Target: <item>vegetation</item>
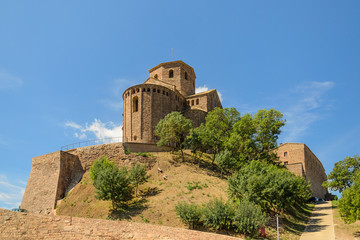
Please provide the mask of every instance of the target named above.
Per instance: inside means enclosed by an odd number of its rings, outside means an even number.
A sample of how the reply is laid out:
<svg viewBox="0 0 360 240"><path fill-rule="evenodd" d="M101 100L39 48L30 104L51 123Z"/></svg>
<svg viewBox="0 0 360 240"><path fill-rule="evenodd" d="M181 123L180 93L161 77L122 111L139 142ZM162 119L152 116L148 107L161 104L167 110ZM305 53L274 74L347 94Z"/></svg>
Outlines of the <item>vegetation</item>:
<svg viewBox="0 0 360 240"><path fill-rule="evenodd" d="M135 187L135 193L137 197L138 190L138 186L145 183L148 179L150 176L147 175L146 169L145 165L139 164L141 163L137 163L132 167L130 168L129 173L129 178Z"/></svg>
<svg viewBox="0 0 360 240"><path fill-rule="evenodd" d="M185 202L180 202L175 206L176 210L176 214L179 215L180 219L191 228L194 229L199 226L201 225L200 221L202 214L202 209L197 205L192 203L192 204Z"/></svg>
<svg viewBox="0 0 360 240"><path fill-rule="evenodd" d="M235 214L234 207L228 202L223 202L223 200L217 199L217 198L207 203L204 209L204 214L203 218L204 224L207 227L218 230L227 229L231 229L232 227L232 222Z"/></svg>
<svg viewBox="0 0 360 240"><path fill-rule="evenodd" d="M255 236L259 233L259 229L265 226L269 219L266 215L262 210L262 209L251 202L247 199L243 199L245 200L241 201L236 211L233 219L233 223L235 231L238 232L249 234L253 236L255 235Z"/></svg>
<svg viewBox="0 0 360 240"><path fill-rule="evenodd" d="M324 186L329 188L333 190L337 190L342 193L342 197L339 201L339 211L341 216L345 223L353 223L360 219L360 157L356 155L352 157L347 157L343 160L336 163L332 171L328 176L328 181L323 184Z"/></svg>
<svg viewBox="0 0 360 240"><path fill-rule="evenodd" d="M183 162L184 160L184 155L183 151L185 147L185 141L187 136L192 128L192 121L186 118L179 112L173 112L167 115L166 115L164 119L160 120L155 129L155 134L160 137L160 139L157 144L160 146L168 146L173 147L181 151L182 157Z"/></svg>
<svg viewBox="0 0 360 240"><path fill-rule="evenodd" d="M352 157L347 157L343 160L336 163L333 169L329 175L328 176L328 181L324 183L324 187L329 188L332 190L342 192L346 189L352 186L354 182L356 176L356 172L359 171L360 167L360 157L356 155Z"/></svg>
<svg viewBox="0 0 360 240"><path fill-rule="evenodd" d="M229 187L229 193L231 198L241 200L246 199L260 206L265 211L270 212L274 211L279 213L291 210L291 208L305 205L307 199L311 197L310 185L302 178L293 174L284 168L280 168L275 165L271 165L257 161L253 161L246 165L230 177L228 181Z"/></svg>
<svg viewBox="0 0 360 240"><path fill-rule="evenodd" d="M132 198L132 192L133 188L130 181L126 167L120 169L113 163L109 161L106 157L103 157L98 160L94 162L90 169L90 176L96 189L96 198L103 200L111 200L113 209L116 209L124 203Z"/></svg>

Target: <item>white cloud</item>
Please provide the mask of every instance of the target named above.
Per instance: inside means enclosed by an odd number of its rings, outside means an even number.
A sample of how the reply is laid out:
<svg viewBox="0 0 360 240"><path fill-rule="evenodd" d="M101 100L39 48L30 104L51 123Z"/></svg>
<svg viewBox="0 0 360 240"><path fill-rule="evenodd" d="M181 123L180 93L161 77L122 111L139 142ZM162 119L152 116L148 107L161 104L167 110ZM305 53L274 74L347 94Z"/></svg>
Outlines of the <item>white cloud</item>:
<svg viewBox="0 0 360 240"><path fill-rule="evenodd" d="M2 69L0 69L0 89L15 89L22 86L23 82L21 79L12 75L6 71Z"/></svg>
<svg viewBox="0 0 360 240"><path fill-rule="evenodd" d="M195 87L195 91L196 95L198 93L204 92L209 90L209 89L205 84L204 86L200 86L196 88ZM217 90L221 103L223 101L222 94Z"/></svg>
<svg viewBox="0 0 360 240"><path fill-rule="evenodd" d="M325 108L324 103L324 94L334 86L334 82L307 82L297 86L296 89L288 99L288 105L285 109L284 114L287 121L286 125L284 128L284 136L282 141L287 142L295 142L306 134L308 129L310 128L312 124L321 118L322 111ZM295 102L293 98L296 98Z"/></svg>
<svg viewBox="0 0 360 240"><path fill-rule="evenodd" d="M121 139L122 137L122 125L117 125L112 122L103 123L102 121L98 119L94 119L94 121L90 124L86 123L85 126L82 126L73 122L66 122L65 125L66 127L70 127L74 129L75 131L74 136L79 139L87 139L89 134L96 135L94 136L98 139L111 138L117 138Z"/></svg>
<svg viewBox="0 0 360 240"><path fill-rule="evenodd" d="M18 208L21 203L21 202L25 189L24 187L18 186L14 184L9 182L9 181L5 175L0 174L0 208L7 208L5 209Z"/></svg>

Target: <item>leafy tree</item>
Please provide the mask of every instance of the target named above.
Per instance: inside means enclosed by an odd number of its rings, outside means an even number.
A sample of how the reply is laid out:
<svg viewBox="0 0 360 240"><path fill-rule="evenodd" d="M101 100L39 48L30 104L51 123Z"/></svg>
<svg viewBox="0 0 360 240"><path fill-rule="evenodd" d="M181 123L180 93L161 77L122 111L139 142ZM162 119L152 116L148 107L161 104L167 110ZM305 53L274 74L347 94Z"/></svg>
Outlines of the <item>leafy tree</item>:
<svg viewBox="0 0 360 240"><path fill-rule="evenodd" d="M221 171L221 176L222 178L224 171L225 173L234 168L234 164L236 164L236 162L232 154L229 150L225 149L225 150L221 152L216 156L215 160Z"/></svg>
<svg viewBox="0 0 360 240"><path fill-rule="evenodd" d="M138 186L146 182L150 176L148 175L147 174L146 170L146 166L139 163L137 163L129 169L129 178L131 182L135 185L135 191L137 197L138 187Z"/></svg>
<svg viewBox="0 0 360 240"><path fill-rule="evenodd" d="M225 204L222 200L218 199L214 199L208 203L207 204L204 210L204 218L203 216L205 226L218 230L226 229L230 229L232 226L232 220L235 214L234 208L233 207L229 202L225 202Z"/></svg>
<svg viewBox="0 0 360 240"><path fill-rule="evenodd" d="M176 212L176 214L180 216L181 221L188 225L190 228L194 229L199 226L201 225L200 218L201 220L202 214L202 209L197 205L193 203L191 204L184 202L180 202L175 206Z"/></svg>
<svg viewBox="0 0 360 240"><path fill-rule="evenodd" d="M187 136L192 128L192 121L186 118L179 112L173 112L167 115L166 115L164 119L160 120L155 129L155 134L160 137L160 139L157 144L160 146L167 146L174 147L181 151L182 157L183 162L184 160L184 155L183 150L185 147L185 141Z"/></svg>
<svg viewBox="0 0 360 240"><path fill-rule="evenodd" d="M132 198L132 191L133 189L130 183L126 167L120 169L113 163L109 161L106 157L102 157L94 162L90 169L90 176L96 189L96 198L103 200L111 200L113 209L115 209L125 202Z"/></svg>
<svg viewBox="0 0 360 240"><path fill-rule="evenodd" d="M277 140L280 133L281 133L280 128L285 125L285 120L282 119L283 116L281 112L273 109L268 110L262 109L252 116L251 114L246 114L239 119L234 125L233 130L228 141L227 140L226 148L230 150L238 162L235 166L239 167L243 164L258 159L265 160L268 162L272 162L277 158L275 153L270 150L274 149L277 145Z"/></svg>
<svg viewBox="0 0 360 240"><path fill-rule="evenodd" d="M332 190L336 190L340 192L340 193L344 191L345 189L350 187L352 186L354 181L355 173L360 167L360 157L356 155L352 157L347 157L343 160L336 163L332 171L328 176L328 181L324 182L323 186Z"/></svg>
<svg viewBox="0 0 360 240"><path fill-rule="evenodd" d="M345 223L353 223L358 220L360 220L360 171L358 171L357 174L356 179L351 187L348 188L343 191L342 197L339 201L339 208L340 214Z"/></svg>
<svg viewBox="0 0 360 240"><path fill-rule="evenodd" d="M186 141L186 146L191 149L192 154L193 152L194 157L194 161L196 161L198 151L201 154L206 151L206 147L203 142L204 142L205 132L205 127L202 123L199 127L190 130L190 134L187 136ZM200 164L200 159L199 162Z"/></svg>
<svg viewBox="0 0 360 240"><path fill-rule="evenodd" d="M238 232L252 235L253 236L257 236L259 233L259 229L264 226L268 222L269 218L266 215L262 210L262 209L251 202L247 199L245 199L241 201L239 206L235 213L233 220L234 227L236 232Z"/></svg>
<svg viewBox="0 0 360 240"><path fill-rule="evenodd" d="M206 118L205 128L206 128L203 140L203 144L209 147L213 154L213 163L215 160L216 154L217 154L224 149L224 145L227 140L230 136L233 126L238 120L240 115L238 111L234 108L224 108L226 109L215 108L213 111L209 112Z"/></svg>
<svg viewBox="0 0 360 240"><path fill-rule="evenodd" d="M233 174L228 180L230 197L241 200L246 198L250 201L260 206L264 210L269 212L274 211L280 212L286 210L290 210L292 207L305 204L307 199L311 197L310 185L302 178L291 173L287 169L257 161L252 161Z"/></svg>

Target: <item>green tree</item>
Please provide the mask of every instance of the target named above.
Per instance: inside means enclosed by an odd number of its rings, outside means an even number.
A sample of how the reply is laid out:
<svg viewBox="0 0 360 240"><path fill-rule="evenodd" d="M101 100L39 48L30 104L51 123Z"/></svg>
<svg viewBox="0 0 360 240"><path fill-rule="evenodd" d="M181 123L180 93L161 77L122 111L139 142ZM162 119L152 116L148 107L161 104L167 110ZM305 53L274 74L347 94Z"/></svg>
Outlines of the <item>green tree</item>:
<svg viewBox="0 0 360 240"><path fill-rule="evenodd" d="M353 223L358 220L360 220L360 171L358 171L356 175L357 175L356 179L351 187L348 188L343 191L342 197L339 201L339 211L341 216L345 223Z"/></svg>
<svg viewBox="0 0 360 240"><path fill-rule="evenodd" d="M279 212L286 210L290 210L293 207L305 205L307 199L311 197L311 192L309 183L299 176L296 176L284 168L269 164L256 161L252 161L233 174L228 180L230 197L241 200L245 198L258 205L264 210L268 212L274 211Z"/></svg>
<svg viewBox="0 0 360 240"><path fill-rule="evenodd" d="M94 162L90 169L90 176L96 189L96 198L103 200L111 200L113 209L116 209L124 203L132 198L132 191L133 189L130 183L126 167L120 169L113 163L109 161L106 157L102 157Z"/></svg>
<svg viewBox="0 0 360 240"><path fill-rule="evenodd" d="M285 122L282 118L283 116L281 112L273 109L268 110L262 109L252 116L251 114L246 114L239 119L234 125L233 130L228 141L227 140L226 148L230 150L239 162L234 165L240 168L241 164L247 163L253 160L264 160L268 162L272 162L277 159L276 154L271 151L273 149L277 146L277 141L278 137L281 132L281 127L284 126Z"/></svg>
<svg viewBox="0 0 360 240"><path fill-rule="evenodd" d="M217 154L224 149L226 142L230 136L233 126L239 119L240 115L238 111L234 108L224 108L226 109L215 108L213 111L209 112L206 118L205 128L206 128L204 133L203 144L209 148L208 150L211 150L213 154L213 158L212 163L214 163L216 155Z"/></svg>
<svg viewBox="0 0 360 240"><path fill-rule="evenodd" d="M259 233L259 229L265 226L269 219L266 215L262 210L262 209L251 202L247 199L243 199L240 203L233 219L234 228L236 232L238 232L252 235L253 236L257 236Z"/></svg>
<svg viewBox="0 0 360 240"><path fill-rule="evenodd" d="M227 173L230 170L235 168L234 165L235 163L236 165L236 161L234 158L232 154L229 150L225 149L226 150L222 151L216 156L215 161L220 169L221 171L221 178L223 175L223 173Z"/></svg>
<svg viewBox="0 0 360 240"><path fill-rule="evenodd" d="M181 151L182 157L183 162L184 160L184 155L183 150L185 147L185 141L187 136L192 128L192 121L186 118L179 112L173 112L167 115L166 115L164 119L160 120L155 129L155 134L160 137L160 139L157 144L160 146L168 146L173 147Z"/></svg>
<svg viewBox="0 0 360 240"><path fill-rule="evenodd" d="M138 188L138 186L146 182L150 176L148 175L147 174L146 170L146 166L139 163L137 163L129 169L129 177L130 181L134 184L136 196L137 196Z"/></svg>
<svg viewBox="0 0 360 240"><path fill-rule="evenodd" d="M207 203L204 209L204 218L203 216L205 226L218 230L226 229L230 229L232 226L232 220L235 214L235 211L232 205L228 202L223 202L223 200L217 198Z"/></svg>
<svg viewBox="0 0 360 240"><path fill-rule="evenodd" d="M197 205L193 203L192 204L185 202L179 202L175 207L176 213L180 218L183 223L187 224L190 228L194 229L202 224L200 220L202 216L202 209Z"/></svg>
<svg viewBox="0 0 360 240"><path fill-rule="evenodd" d="M336 163L332 171L328 176L328 181L324 182L323 185L324 187L339 191L340 193L344 191L346 189L352 186L354 181L355 173L360 167L360 157L356 155L352 157L347 157L343 160Z"/></svg>

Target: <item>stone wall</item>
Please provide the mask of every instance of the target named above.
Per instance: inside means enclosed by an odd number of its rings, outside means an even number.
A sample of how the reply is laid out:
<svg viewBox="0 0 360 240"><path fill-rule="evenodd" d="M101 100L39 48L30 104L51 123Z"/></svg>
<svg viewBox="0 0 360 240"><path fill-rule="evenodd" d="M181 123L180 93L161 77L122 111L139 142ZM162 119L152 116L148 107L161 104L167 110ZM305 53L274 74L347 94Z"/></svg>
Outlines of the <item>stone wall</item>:
<svg viewBox="0 0 360 240"><path fill-rule="evenodd" d="M279 160L292 172L297 175L301 175L307 179L310 183L313 196L320 198L325 198L327 191L323 186L322 188L322 183L327 180L325 170L320 160L316 156L305 144L301 143L286 143L279 146L275 152L276 152L279 157ZM297 165L301 165L301 168L296 166Z"/></svg>
<svg viewBox="0 0 360 240"><path fill-rule="evenodd" d="M80 180L83 172L82 168L77 157L73 155L60 151L51 153L33 158L31 171L24 195L21 205L21 208L36 212L49 213L55 208L56 200L63 196L68 187L75 182Z"/></svg>
<svg viewBox="0 0 360 240"><path fill-rule="evenodd" d="M80 218L63 216L44 215L33 213L23 213L0 209L0 239L5 239L9 240L18 239L94 239L169 239L206 239L211 240L220 239L239 239L233 237L216 234L177 228L130 222Z"/></svg>
<svg viewBox="0 0 360 240"><path fill-rule="evenodd" d="M62 199L68 191L72 189L81 179L84 172L89 170L94 161L104 156L108 157L108 159L116 163L120 166L124 165L129 166L134 165L136 162L145 163L150 170L156 162L152 159L143 157L132 154L125 154L123 143L112 143L78 148L66 151L58 151L33 158L32 168L21 205L21 208L31 212L50 213L55 209L57 200ZM133 152L165 151L171 150L171 148L159 148L153 144L143 144L129 143L125 145Z"/></svg>

